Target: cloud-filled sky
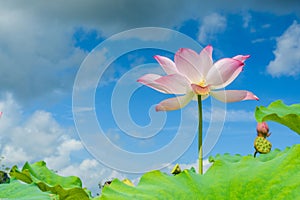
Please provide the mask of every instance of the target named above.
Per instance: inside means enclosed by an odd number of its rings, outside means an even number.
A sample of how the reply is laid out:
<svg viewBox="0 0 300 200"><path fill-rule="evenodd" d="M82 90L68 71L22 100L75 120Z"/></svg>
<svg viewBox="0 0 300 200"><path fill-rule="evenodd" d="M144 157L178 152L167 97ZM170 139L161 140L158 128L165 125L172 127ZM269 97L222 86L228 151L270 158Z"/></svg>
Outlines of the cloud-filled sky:
<svg viewBox="0 0 300 200"><path fill-rule="evenodd" d="M137 180L139 175L128 174L106 166L97 160L102 154L112 161L118 156L95 139L92 144L103 153L95 154L85 143L75 124L73 113L94 113L105 136L116 147L135 153L146 153L153 152L169 145L174 138L182 133L182 143L186 144L195 137L194 127L197 123L197 104L192 103L182 110L165 113L155 113L154 106L168 96L137 84L136 79L144 73L163 73L152 56L159 54L174 59L174 52L152 48L136 49L136 45L157 46L169 48L172 35L144 30L135 35L114 35L126 30L144 27L160 27L184 34L188 39L203 47L210 44L214 47L213 58L217 60L224 57L232 57L239 54L251 55L243 71L227 89L243 89L251 91L259 97L260 101L247 101L221 105L212 112L211 107L214 103L210 98L203 102L204 124L204 132L211 131L220 134L220 138L206 157L219 153L252 154L256 123L253 115L255 106L266 105L280 98L287 104L299 103L300 51L300 6L297 0L277 1L223 1L219 0L211 2L179 0L173 3L167 0L153 1L136 1L132 0L98 1L8 1L0 0L0 110L3 114L0 120L0 156L6 157L2 162L8 166L41 160L45 160L48 166L63 175L78 175L83 181L84 185L93 190L94 194L99 192L97 183L116 177L120 178L129 177ZM273 148L283 148L300 142L299 137L287 128L271 122L269 124L272 134L269 139L273 144ZM72 111L72 98L74 90L87 87L96 80L94 106L83 106ZM192 166L197 160L197 139L174 162L181 163L185 166ZM171 157L176 157L178 151L184 151L182 147L145 161L157 166L167 166ZM76 77L84 64L91 66L84 76L84 80L76 85ZM83 133L89 137L99 134L90 124L89 120L75 122L88 127L90 132ZM141 164L139 159L132 159L124 168ZM218 121L223 121L224 105L226 114L225 121L220 130ZM127 50L115 60L111 59L113 54ZM175 43L174 47L179 44L193 46L182 40ZM108 67L102 72L100 67L108 63ZM101 79L95 73L102 73ZM84 95L76 98L85 99ZM216 124L212 123L212 115ZM110 46L106 46L108 39Z"/></svg>

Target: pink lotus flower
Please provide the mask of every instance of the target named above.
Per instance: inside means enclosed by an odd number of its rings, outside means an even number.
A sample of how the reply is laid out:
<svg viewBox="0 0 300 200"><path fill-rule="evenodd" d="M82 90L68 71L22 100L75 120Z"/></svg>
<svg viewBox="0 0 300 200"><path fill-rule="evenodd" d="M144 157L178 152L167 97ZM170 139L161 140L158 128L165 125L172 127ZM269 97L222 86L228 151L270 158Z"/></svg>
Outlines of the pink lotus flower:
<svg viewBox="0 0 300 200"><path fill-rule="evenodd" d="M174 98L167 99L159 103L156 107L156 111L165 111L176 110L184 107L192 100L197 100L197 96L201 94L201 100L205 99L210 95L223 102L235 102L245 100L258 100L258 97L249 91L241 90L219 90L230 84L239 74L243 70L244 62L250 55L238 55L232 58L223 58L214 63L212 59L212 46L207 46L199 54L190 49L182 48L176 52L174 62L168 58L158 55L154 57L159 63L166 73L166 76L162 76L155 74L147 74L138 79L139 82L160 92L170 94L181 95Z"/></svg>

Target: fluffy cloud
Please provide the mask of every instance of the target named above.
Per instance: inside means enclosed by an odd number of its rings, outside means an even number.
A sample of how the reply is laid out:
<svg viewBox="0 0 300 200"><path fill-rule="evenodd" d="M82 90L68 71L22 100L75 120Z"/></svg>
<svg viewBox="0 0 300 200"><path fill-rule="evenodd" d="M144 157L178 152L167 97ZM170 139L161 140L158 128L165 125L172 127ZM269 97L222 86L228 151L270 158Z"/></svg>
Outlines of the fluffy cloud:
<svg viewBox="0 0 300 200"><path fill-rule="evenodd" d="M61 169L68 166L71 162L70 155L73 151L75 152L83 149L81 142L74 139L70 139L62 142L57 148L54 154L54 155L44 158L45 162L48 163L48 167L52 169Z"/></svg>
<svg viewBox="0 0 300 200"><path fill-rule="evenodd" d="M220 0L203 4L201 1L193 0L188 2L181 0L171 3L167 0L162 0L158 3L154 1L143 2L132 0L124 1L120 0L112 1L102 1L92 0L88 2L76 0L67 0L62 3L56 0L37 3L30 0L25 2L9 1L1 1L0 14L0 57L1 63L0 72L1 76L0 83L0 92L11 92L22 101L46 95L55 95L65 92L70 93L75 74L86 54L83 50L77 47L74 35L79 28L85 31L96 30L97 37L106 37L112 34L132 28L148 26L171 27L179 27L185 21L191 18L198 19L204 23L201 28L199 38L201 42L216 33L224 29L225 18L214 13L221 11L225 14L242 10L265 11L281 14L294 12L300 13L297 0L283 1L262 1L248 1L229 3Z"/></svg>
<svg viewBox="0 0 300 200"><path fill-rule="evenodd" d="M51 113L42 110L38 110L28 116L22 113L22 107L18 105L11 95L7 95L5 99L0 102L0 110L4 112L0 120L0 138L1 142L0 151L0 155L5 157L5 162L7 165L18 164L23 164L24 161L32 162L50 157L57 151L59 155L63 153L66 159L72 151L79 149L80 142L70 139L70 136L73 130L67 127L62 127L53 117ZM61 165L59 162L57 166ZM65 162L63 159L61 162Z"/></svg>
<svg viewBox="0 0 300 200"><path fill-rule="evenodd" d="M7 167L14 163L23 163L29 160L32 160L33 158L34 157L27 154L23 149L23 148L12 146L5 145L2 150L2 155L4 158L5 159L4 162L7 166ZM8 163L10 164L7 164Z"/></svg>
<svg viewBox="0 0 300 200"><path fill-rule="evenodd" d="M246 28L248 27L250 22L252 18L251 14L249 12L245 12L242 14L243 20L243 27Z"/></svg>
<svg viewBox="0 0 300 200"><path fill-rule="evenodd" d="M206 108L203 109L203 118L204 122L206 122L211 123L213 119L216 122L248 122L255 121L254 115L254 111L240 110L228 109L227 110L225 106L217 106L208 109ZM191 117L197 119L198 117L198 110L193 108L194 107L189 107L187 108L187 112L191 114ZM214 117L212 120L212 112L214 112Z"/></svg>
<svg viewBox="0 0 300 200"><path fill-rule="evenodd" d="M280 76L295 76L299 75L300 71L300 24L298 24L295 20L294 22L281 36L276 39L277 45L276 43L276 48L274 51L275 59L268 64L267 68L267 72L273 76L279 77Z"/></svg>
<svg viewBox="0 0 300 200"><path fill-rule="evenodd" d="M219 33L224 31L226 27L226 18L216 13L213 13L205 17L204 18L202 24L199 31L198 40L203 43L207 43L210 40L214 38L215 34Z"/></svg>
<svg viewBox="0 0 300 200"><path fill-rule="evenodd" d="M237 1L229 3L225 1L219 0L203 3L202 1L194 0L187 2L183 0L179 0L174 3L170 3L169 0L162 0L158 3L154 1L142 1L128 0L125 2L121 0L109 1L102 1L92 0L88 2L77 0L66 0L63 4L57 0L40 3L35 3L31 0L26 2L4 1L0 4L2 8L23 13L30 13L31 16L38 16L45 22L54 21L63 25L73 24L74 25L83 24L87 27L95 27L103 33L107 35L131 28L146 26L161 26L168 27L177 25L189 17L197 17L201 18L213 12L221 11L224 12L234 12L244 10L267 11L279 14L285 14L293 11L299 13L298 0L293 0L284 1L278 0L271 0L263 1L255 0Z"/></svg>
<svg viewBox="0 0 300 200"><path fill-rule="evenodd" d="M5 4L0 10L0 57L1 63L0 72L1 76L0 83L1 87L0 92L11 92L16 96L23 101L44 95L55 94L59 91L65 92L71 88L74 77L74 73L67 73L78 67L85 56L85 52L80 49L75 47L73 39L74 27L70 26L64 26L55 20L50 20L44 21L42 15L36 15L25 9L17 8L14 6L7 8Z"/></svg>
<svg viewBox="0 0 300 200"><path fill-rule="evenodd" d="M125 179L127 176L114 170L109 169L104 167L100 164L94 159L86 159L79 163L75 163L68 166L58 171L59 174L65 176L71 176L75 175L80 177L83 183L83 187L87 187L95 195L100 192L99 188L99 184L102 185L107 181L114 180L112 179L117 178L121 180Z"/></svg>
<svg viewBox="0 0 300 200"><path fill-rule="evenodd" d="M219 120L219 121L223 120L224 115L223 117L222 113L226 113L226 122L246 122L255 121L254 114L254 112L253 111L239 110L227 110L223 111L223 110L219 108L214 111L218 114L216 114L215 120ZM204 120L209 122L211 119L211 112L208 112L207 109L204 113ZM220 113L220 116L217 115Z"/></svg>
<svg viewBox="0 0 300 200"><path fill-rule="evenodd" d="M7 94L6 97L0 100L0 109L3 113L0 119L0 156L5 158L0 162L7 167L14 165L22 166L27 161L31 163L41 160L46 161L47 167L56 171L60 174L66 176L75 175L81 178L85 187L89 188L95 194L99 192L98 183L115 178L124 179L126 175L101 165L97 160L93 159L86 152L79 140L74 139L74 129L69 127L65 127L58 123L51 113L42 110L38 110L30 114L23 112L23 108L16 102L11 94ZM74 159L74 154L84 154L84 157L78 156Z"/></svg>

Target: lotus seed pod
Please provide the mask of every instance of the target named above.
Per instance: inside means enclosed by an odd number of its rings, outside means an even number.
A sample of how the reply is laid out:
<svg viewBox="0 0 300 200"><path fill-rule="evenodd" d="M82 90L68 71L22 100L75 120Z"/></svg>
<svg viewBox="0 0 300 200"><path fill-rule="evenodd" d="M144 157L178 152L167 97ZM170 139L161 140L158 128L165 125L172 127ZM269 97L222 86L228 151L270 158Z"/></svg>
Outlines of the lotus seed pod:
<svg viewBox="0 0 300 200"><path fill-rule="evenodd" d="M272 146L271 142L266 139L267 138L261 137L256 137L255 141L254 142L254 146L257 152L264 154L269 153L271 150Z"/></svg>

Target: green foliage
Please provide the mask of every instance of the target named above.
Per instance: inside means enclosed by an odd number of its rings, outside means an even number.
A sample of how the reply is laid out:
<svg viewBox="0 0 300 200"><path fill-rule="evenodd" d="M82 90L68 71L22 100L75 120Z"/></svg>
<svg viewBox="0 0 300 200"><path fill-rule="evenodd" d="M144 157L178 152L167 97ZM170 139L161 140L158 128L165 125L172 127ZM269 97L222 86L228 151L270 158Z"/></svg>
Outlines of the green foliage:
<svg viewBox="0 0 300 200"><path fill-rule="evenodd" d="M153 171L143 175L137 187L129 186L116 179L108 186L105 186L100 199L126 200L137 199L141 200L166 199L187 199L191 200L212 199L228 199L232 200L239 199L247 200L260 199L297 199L300 195L300 183L299 179L300 175L300 145L298 144L290 148L286 148L283 152L277 149L267 154L263 154L256 158L251 155L245 157L238 155L232 156L228 154L215 156L209 159L214 164L204 175L200 175L191 170L184 170L180 173L174 176L168 175L159 171Z"/></svg>
<svg viewBox="0 0 300 200"><path fill-rule="evenodd" d="M203 175L197 174L194 169L184 170L175 175L170 175L157 171L149 172L142 176L139 184L135 187L128 180L122 181L116 179L110 184L103 188L101 197L92 198L88 192L82 188L82 184L79 178L75 177L63 177L48 169L43 161L32 164L26 163L21 171L15 165L11 170L10 174L11 178L10 183L6 183L0 184L0 199L37 200L83 200L87 199L98 200L102 199L125 200L137 199L141 200L154 199L187 199L191 200L195 199L199 200L206 199L241 199L245 200L260 199L297 199L300 195L300 183L299 179L300 175L300 143L282 151L277 149L267 154L263 154L256 158L251 155L247 156L234 155L234 156L227 154L210 157L210 161L213 162L213 166Z"/></svg>
<svg viewBox="0 0 300 200"><path fill-rule="evenodd" d="M54 194L50 194L49 192L43 192L38 188L36 184L32 183L33 184L24 184L19 181L13 178L9 184L1 184L0 187L0 199L8 199L27 200L59 200L58 196Z"/></svg>
<svg viewBox="0 0 300 200"><path fill-rule="evenodd" d="M10 182L10 178L8 176L6 172L2 171L0 171L0 184L9 183Z"/></svg>
<svg viewBox="0 0 300 200"><path fill-rule="evenodd" d="M269 121L274 121L278 123L282 124L288 127L292 130L300 134L300 104L295 104L288 106L284 104L281 100L278 100L273 102L267 107L262 106L256 107L255 113L255 117L258 122Z"/></svg>
<svg viewBox="0 0 300 200"><path fill-rule="evenodd" d="M54 195L55 199L66 200L81 200L90 199L90 192L83 189L82 186L81 180L77 177L72 176L68 177L63 177L56 174L52 171L47 168L45 161L41 161L33 164L25 163L21 171L19 170L17 166L13 166L10 172L10 176L14 179L13 183L0 185L0 193L5 195L5 192L11 192L13 187L18 191L19 189L23 191L24 188L28 195L32 194L33 196L37 195L46 196L42 193L45 193L48 198L39 198L42 199L49 199L49 193L50 195L51 199ZM22 184L18 181L21 181L28 184ZM27 195L28 199L32 199L31 196L28 196ZM23 197L21 192L19 198ZM6 195L10 196L12 194L8 193Z"/></svg>

